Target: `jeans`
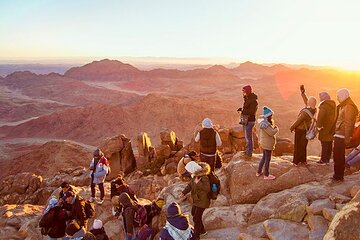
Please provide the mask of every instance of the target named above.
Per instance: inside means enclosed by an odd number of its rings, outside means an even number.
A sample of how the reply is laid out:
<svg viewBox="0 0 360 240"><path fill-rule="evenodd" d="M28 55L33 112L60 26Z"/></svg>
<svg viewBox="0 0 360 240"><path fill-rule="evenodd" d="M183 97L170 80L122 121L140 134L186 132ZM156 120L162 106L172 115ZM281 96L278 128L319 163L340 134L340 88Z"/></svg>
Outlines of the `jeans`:
<svg viewBox="0 0 360 240"><path fill-rule="evenodd" d="M344 176L345 164L345 139L336 137L334 139L334 148L333 152L334 164L334 173L333 178L336 180L343 180Z"/></svg>
<svg viewBox="0 0 360 240"><path fill-rule="evenodd" d="M205 208L201 208L199 207L193 206L191 210L191 213L193 217L194 227L194 231L195 239L199 239L200 234L204 233L206 232L203 224L202 217L203 213L205 210Z"/></svg>
<svg viewBox="0 0 360 240"><path fill-rule="evenodd" d="M253 151L253 130L255 123L255 121L251 121L253 122L247 122L249 123L245 126L244 124L243 129L244 133L246 142L246 155L251 156Z"/></svg>
<svg viewBox="0 0 360 240"><path fill-rule="evenodd" d="M331 157L332 151L332 146L333 142L331 141L329 142L321 141L321 145L322 149L321 154L321 161L325 163L329 163Z"/></svg>
<svg viewBox="0 0 360 240"><path fill-rule="evenodd" d="M258 173L261 173L264 166L264 173L265 176L269 176L269 168L271 157L272 152L271 150L267 150L263 149L263 154L262 158L259 163L258 169ZM264 165L264 163L265 164L265 168Z"/></svg>
<svg viewBox="0 0 360 240"><path fill-rule="evenodd" d="M360 150L356 148L345 158L346 165L347 163L348 165L352 166L358 163L359 161L360 163Z"/></svg>

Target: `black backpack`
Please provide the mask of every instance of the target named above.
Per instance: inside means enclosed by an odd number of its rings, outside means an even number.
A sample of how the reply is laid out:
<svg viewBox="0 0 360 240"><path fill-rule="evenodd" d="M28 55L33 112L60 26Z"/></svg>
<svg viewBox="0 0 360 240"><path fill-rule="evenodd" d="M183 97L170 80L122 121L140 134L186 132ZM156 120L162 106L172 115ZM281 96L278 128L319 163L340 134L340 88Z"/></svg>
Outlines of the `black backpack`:
<svg viewBox="0 0 360 240"><path fill-rule="evenodd" d="M210 184L210 192L208 194L209 199L214 200L216 200L218 195L219 195L221 187L220 181L219 179L214 172L211 172L208 176Z"/></svg>

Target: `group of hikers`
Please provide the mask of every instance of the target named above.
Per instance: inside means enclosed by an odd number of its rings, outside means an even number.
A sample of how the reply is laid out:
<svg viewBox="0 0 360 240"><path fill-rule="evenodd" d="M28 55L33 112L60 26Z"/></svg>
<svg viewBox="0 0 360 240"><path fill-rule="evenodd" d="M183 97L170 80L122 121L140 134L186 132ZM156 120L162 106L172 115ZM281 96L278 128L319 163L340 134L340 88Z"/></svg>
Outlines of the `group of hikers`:
<svg viewBox="0 0 360 240"><path fill-rule="evenodd" d="M359 139L356 133L360 124L355 122L358 115L358 109L350 97L348 89L341 89L337 92L338 106L328 93L324 92L319 93L320 101L318 113L316 107L317 100L313 97L307 97L304 86L300 86L300 92L306 106L300 111L296 121L290 127L291 132L295 131L295 138L293 164L297 166L306 165L306 151L308 140L314 139L317 134L322 146L321 159L316 163L323 164L328 164L333 150L334 168L333 180L343 180L345 166L355 165L360 159L360 144L348 156L345 162L345 149L355 144ZM194 135L195 141L200 143L200 152L190 151L185 154L178 163L177 172L180 178L188 183L178 197L179 202L184 201L190 192L192 203L191 213L194 226L190 224L189 217L183 214L178 202L170 202L167 209L167 220L165 226L160 230L159 239L164 240L196 240L207 233L202 219L205 209L209 207L212 200L216 199L221 187L219 178L215 175L215 169L222 167L222 160L217 148L222 145L221 137L214 127L211 119L205 118L196 129ZM100 219L95 219L91 229L87 232L89 219L95 217L94 201L99 205L103 204L105 196L104 181L110 170L109 163L100 149L95 149L90 165L91 175L91 197L88 201L76 194L70 184L66 182L61 185L62 189L58 198L54 197L50 199L39 224L44 235L48 235L50 239L108 239L104 228ZM159 198L147 204L141 204L135 193L120 174L111 184L110 196L112 204L112 215L121 217L126 240L144 240L153 239L156 232L152 225L152 219L160 213L164 204L164 198ZM260 135L259 139L263 154L256 173L257 178L262 175L265 180L272 180L277 178L269 172L271 156L276 144L276 135L280 131L273 118L274 112L268 107L264 105L262 114L258 120ZM243 86L244 105L237 112L241 112L240 123L243 127L246 144L242 158L248 160L252 158L254 148L253 139L253 129L255 125L258 106L258 99L251 86ZM100 191L100 200L95 199L96 184Z"/></svg>

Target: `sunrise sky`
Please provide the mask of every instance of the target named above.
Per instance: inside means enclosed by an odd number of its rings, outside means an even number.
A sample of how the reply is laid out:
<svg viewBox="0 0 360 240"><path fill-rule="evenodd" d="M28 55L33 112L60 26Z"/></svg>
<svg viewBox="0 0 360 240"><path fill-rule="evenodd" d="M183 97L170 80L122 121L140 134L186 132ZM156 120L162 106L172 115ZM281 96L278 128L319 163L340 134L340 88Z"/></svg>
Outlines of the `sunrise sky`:
<svg viewBox="0 0 360 240"><path fill-rule="evenodd" d="M356 0L339 1L323 0L247 0L220 1L210 0L141 0L115 0L111 1L71 0L54 1L46 0L0 0L0 60L45 59L57 59L85 57L90 58L114 58L123 56L142 57L186 57L217 58L242 61L249 60L262 63L283 63L325 65L360 70L360 13L360 1Z"/></svg>

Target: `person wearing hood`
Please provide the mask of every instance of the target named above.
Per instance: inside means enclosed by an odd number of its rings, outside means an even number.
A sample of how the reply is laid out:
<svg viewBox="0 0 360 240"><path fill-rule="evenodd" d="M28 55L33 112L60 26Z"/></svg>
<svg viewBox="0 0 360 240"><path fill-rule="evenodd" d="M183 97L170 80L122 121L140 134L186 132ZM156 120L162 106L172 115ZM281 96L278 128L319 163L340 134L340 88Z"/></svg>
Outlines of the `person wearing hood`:
<svg viewBox="0 0 360 240"><path fill-rule="evenodd" d="M312 96L307 99L305 108L301 109L300 113L299 113L296 121L291 125L290 130L291 132L295 131L294 149L293 164L299 166L297 165L302 164L307 165L307 148L308 140L306 137L307 128L308 130L311 125L312 119L316 112L316 106L317 100ZM305 93L304 85L301 85L300 88L303 99L304 98L303 94Z"/></svg>
<svg viewBox="0 0 360 240"><path fill-rule="evenodd" d="M192 177L191 181L189 183L179 196L180 199L183 199L190 191L193 202L192 206L191 213L193 217L194 227L194 233L195 239L199 239L203 235L207 234L203 224L202 217L203 213L210 205L209 192L211 191L210 187L210 183L208 175L210 174L211 169L209 164L202 162L197 163L191 160L185 167L187 171L189 171Z"/></svg>
<svg viewBox="0 0 360 240"><path fill-rule="evenodd" d="M100 192L100 200L96 202L101 205L104 201L105 193L104 187L104 183L106 176L109 172L108 161L100 149L96 149L93 154L93 158L90 163L91 177L91 197L89 201L92 202L96 201L95 194L95 186L98 185Z"/></svg>
<svg viewBox="0 0 360 240"><path fill-rule="evenodd" d="M275 124L273 118L273 116L274 112L269 108L265 106L263 108L263 114L259 120L260 132L260 144L263 150L263 155L261 160L259 163L258 169L256 175L258 178L262 173L263 167L264 169L264 179L268 180L272 180L276 178L275 176L269 174L269 168L272 152L273 151L275 147L276 141L275 135L278 133L279 129Z"/></svg>
<svg viewBox="0 0 360 240"><path fill-rule="evenodd" d="M136 227L139 227L134 225L135 203L127 193L124 192L120 194L119 198L119 202L123 210L122 212L123 222L123 226L125 233L125 240L131 240L136 239L137 230Z"/></svg>
<svg viewBox="0 0 360 240"><path fill-rule="evenodd" d="M111 180L111 185L110 196L113 207L112 208L112 214L115 216L121 215L120 214L122 210L119 202L119 198L120 194L124 192L128 193L130 197L133 201L137 202L138 200L134 192L130 187L127 183L126 185L124 178L120 175L118 175L117 178L112 181Z"/></svg>
<svg viewBox="0 0 360 240"><path fill-rule="evenodd" d="M190 178L190 174L185 168L186 164L190 162L191 161L197 161L197 155L196 151L190 151L189 153L185 154L185 156L181 158L178 164L177 168L177 172L180 178L185 179L186 179Z"/></svg>
<svg viewBox="0 0 360 240"><path fill-rule="evenodd" d="M246 115L248 116L248 120L247 124L243 125L243 127L246 143L246 150L244 156L246 158L250 158L252 157L253 149L253 129L255 125L256 114L258 107L257 95L252 92L252 87L249 85L245 85L242 90L244 101L243 107L238 109L237 111L242 113L242 115Z"/></svg>
<svg viewBox="0 0 360 240"><path fill-rule="evenodd" d="M92 229L90 231L96 238L96 240L109 240L108 236L107 235L103 226L103 224L101 220L97 219L95 219L93 223Z"/></svg>
<svg viewBox="0 0 360 240"><path fill-rule="evenodd" d="M68 218L65 210L59 205L58 204L58 200L54 195L49 201L48 205L47 206L44 211L44 213L39 222L39 227L43 228L42 229L42 234L44 234L48 235L48 239L51 240L65 237L66 222Z"/></svg>
<svg viewBox="0 0 360 240"><path fill-rule="evenodd" d="M219 134L214 128L211 119L207 118L206 118L202 121L202 130L196 130L195 133L195 142L200 142L200 160L209 164L211 168L211 172L215 170L215 166L217 147L222 145L222 142Z"/></svg>
<svg viewBox="0 0 360 240"><path fill-rule="evenodd" d="M193 226L190 225L189 220L187 215L183 215L180 207L176 202L172 202L168 207L167 212L167 220L165 225L161 231L160 232L159 240L193 240L195 239Z"/></svg>
<svg viewBox="0 0 360 240"><path fill-rule="evenodd" d="M344 88L337 91L337 98L340 104L337 107L337 117L335 125L334 146L333 152L334 166L334 174L332 179L335 181L344 181L345 159L345 148L351 145L351 139L354 129L356 118L359 112L357 107L350 97L350 93L348 89Z"/></svg>
<svg viewBox="0 0 360 240"><path fill-rule="evenodd" d="M319 133L318 138L321 143L321 159L316 163L323 164L329 164L332 152L333 140L334 131L333 130L333 125L335 124L336 114L336 104L334 100L331 100L330 95L326 92L321 92L319 95L320 101L319 108L319 112L317 118L317 128L319 129Z"/></svg>

